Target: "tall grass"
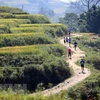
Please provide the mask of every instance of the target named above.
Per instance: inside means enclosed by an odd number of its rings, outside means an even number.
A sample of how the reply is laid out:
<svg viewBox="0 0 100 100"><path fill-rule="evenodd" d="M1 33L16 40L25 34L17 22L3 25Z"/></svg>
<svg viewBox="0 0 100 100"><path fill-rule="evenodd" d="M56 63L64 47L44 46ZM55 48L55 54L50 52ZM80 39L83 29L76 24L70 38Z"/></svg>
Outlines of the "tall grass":
<svg viewBox="0 0 100 100"><path fill-rule="evenodd" d="M14 15L11 13L0 13L0 18L14 18Z"/></svg>
<svg viewBox="0 0 100 100"><path fill-rule="evenodd" d="M39 51L40 53L42 48L43 49L45 49L45 47L50 47L48 46L54 47L52 46L59 47L63 47L61 45L57 44L43 44L45 45L41 44L43 45L32 45L28 46L30 45L26 46L20 46L10 47L6 47L0 48L0 54L11 53L27 53L34 52L36 55ZM40 48L41 48L41 49L40 49Z"/></svg>
<svg viewBox="0 0 100 100"><path fill-rule="evenodd" d="M39 93L35 95L27 95L22 93L20 94L13 93L12 91L7 91L9 92L1 92L0 95L0 99L3 100L65 100L62 93L59 95L58 94L55 96L44 97ZM68 98L68 100L69 100L69 99Z"/></svg>
<svg viewBox="0 0 100 100"><path fill-rule="evenodd" d="M0 13L6 13L19 14L27 14L27 13L18 8L14 8L5 6L0 6Z"/></svg>
<svg viewBox="0 0 100 100"><path fill-rule="evenodd" d="M46 27L44 26L49 27L54 27L57 28L55 27L65 26L62 24L20 24L20 27Z"/></svg>
<svg viewBox="0 0 100 100"><path fill-rule="evenodd" d="M30 23L30 20L28 19L18 19L11 18L7 19L0 19L0 23L2 24L15 22L15 23L19 24L23 24Z"/></svg>
<svg viewBox="0 0 100 100"><path fill-rule="evenodd" d="M11 32L14 33L16 33L21 32L19 33L24 32L44 32L43 28L41 27L19 27L21 28L17 27L19 28L14 27L16 28L11 28Z"/></svg>
<svg viewBox="0 0 100 100"><path fill-rule="evenodd" d="M18 24L23 24L30 23L30 20L28 19L16 19L11 18L7 19L0 19L0 24L3 24L7 27L9 27L9 31L11 27L18 27L20 25ZM8 33L7 31L6 33Z"/></svg>
<svg viewBox="0 0 100 100"><path fill-rule="evenodd" d="M40 36L44 34L43 32L28 32L30 33L26 32L28 33L21 33L9 34L4 33L6 34L0 34L0 39L7 38L22 37L23 35L23 37L26 36L26 37L31 36L36 36L40 35Z"/></svg>

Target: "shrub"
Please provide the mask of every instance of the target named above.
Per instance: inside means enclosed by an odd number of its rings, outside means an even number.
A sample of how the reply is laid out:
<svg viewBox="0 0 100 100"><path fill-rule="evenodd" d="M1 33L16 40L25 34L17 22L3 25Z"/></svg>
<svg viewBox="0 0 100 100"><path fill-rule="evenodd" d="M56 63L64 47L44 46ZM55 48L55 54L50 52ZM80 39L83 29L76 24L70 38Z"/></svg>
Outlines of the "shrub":
<svg viewBox="0 0 100 100"><path fill-rule="evenodd" d="M14 8L5 6L0 6L0 12L2 13L6 13L19 14L27 14L27 13L18 8Z"/></svg>
<svg viewBox="0 0 100 100"><path fill-rule="evenodd" d="M11 50L15 52L14 48L16 49L16 52L17 53L13 53L9 52L7 47L7 52L5 53L1 53L0 56L0 66L4 68L4 70L0 70L2 74L0 77L0 83L8 83L6 82L15 83L24 83L28 85L28 89L31 91L35 90L38 84L42 82L43 83L45 88L48 88L48 84L51 83L54 85L64 80L65 78L70 77L70 70L67 63L62 59L61 61L62 54L63 56L65 52L62 50L62 46L56 44L53 46L54 45L49 46L51 45L42 46L44 45L33 46L35 47L31 46L31 48L28 47L28 52L25 51L25 47L23 47L24 52L21 50L17 50L18 47L14 47L13 50ZM14 68L13 73L10 69ZM23 53L18 53L17 51L21 51ZM29 52L30 49L33 52ZM6 71L7 72L5 74L4 71ZM5 68L9 68L6 70L5 69ZM6 79L5 80L5 81L2 80ZM3 52L5 51L4 49ZM56 53L51 53L54 52Z"/></svg>
<svg viewBox="0 0 100 100"><path fill-rule="evenodd" d="M37 24L35 23L39 24L48 23L52 23L50 21L46 16L42 15L30 15L29 18L32 24Z"/></svg>
<svg viewBox="0 0 100 100"><path fill-rule="evenodd" d="M0 18L14 18L14 15L11 13L0 13Z"/></svg>
<svg viewBox="0 0 100 100"><path fill-rule="evenodd" d="M31 33L33 34L27 35L29 34L25 35L22 34L18 36L18 34L16 35L17 34L13 35L8 35L4 34L6 35L1 35L2 37L0 40L0 47L11 46L20 46L27 45L40 44L54 44L56 42L55 39L53 39L45 35L40 36L42 35L41 34L37 34Z"/></svg>
<svg viewBox="0 0 100 100"><path fill-rule="evenodd" d="M0 28L0 34L5 33L10 33L10 27L6 25L1 25Z"/></svg>
<svg viewBox="0 0 100 100"><path fill-rule="evenodd" d="M16 27L17 26L18 28L19 24L26 24L30 23L30 20L28 19L16 19L12 18L14 19L0 19L0 24L4 24L6 26L10 28L12 27Z"/></svg>
<svg viewBox="0 0 100 100"><path fill-rule="evenodd" d="M67 28L62 24L63 25L59 24L61 25L57 25L55 29L55 25L53 28L53 26L45 28L44 27L45 31L45 34L47 34L52 37L57 37L55 36L59 37L62 36L67 35Z"/></svg>

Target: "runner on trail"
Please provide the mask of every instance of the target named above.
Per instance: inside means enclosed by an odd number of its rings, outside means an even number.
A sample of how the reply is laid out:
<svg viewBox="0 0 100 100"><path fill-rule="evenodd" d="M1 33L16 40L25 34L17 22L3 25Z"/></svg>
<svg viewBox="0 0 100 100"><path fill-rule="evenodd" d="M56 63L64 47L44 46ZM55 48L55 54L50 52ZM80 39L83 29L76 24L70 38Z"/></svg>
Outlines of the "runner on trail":
<svg viewBox="0 0 100 100"><path fill-rule="evenodd" d="M64 43L66 43L66 37L64 37Z"/></svg>
<svg viewBox="0 0 100 100"><path fill-rule="evenodd" d="M76 51L77 44L76 40L74 43L74 48Z"/></svg>
<svg viewBox="0 0 100 100"><path fill-rule="evenodd" d="M71 41L71 37L68 37L68 42L70 47Z"/></svg>
<svg viewBox="0 0 100 100"><path fill-rule="evenodd" d="M88 95L87 100L92 100L91 95Z"/></svg>
<svg viewBox="0 0 100 100"><path fill-rule="evenodd" d="M68 42L68 37L66 35L66 42Z"/></svg>
<svg viewBox="0 0 100 100"><path fill-rule="evenodd" d="M71 31L69 30L68 36L69 35L70 36Z"/></svg>
<svg viewBox="0 0 100 100"><path fill-rule="evenodd" d="M71 60L71 52L72 52L70 48L68 48L68 56Z"/></svg>
<svg viewBox="0 0 100 100"><path fill-rule="evenodd" d="M84 66L85 62L83 58L82 58L80 62L82 73L84 73Z"/></svg>

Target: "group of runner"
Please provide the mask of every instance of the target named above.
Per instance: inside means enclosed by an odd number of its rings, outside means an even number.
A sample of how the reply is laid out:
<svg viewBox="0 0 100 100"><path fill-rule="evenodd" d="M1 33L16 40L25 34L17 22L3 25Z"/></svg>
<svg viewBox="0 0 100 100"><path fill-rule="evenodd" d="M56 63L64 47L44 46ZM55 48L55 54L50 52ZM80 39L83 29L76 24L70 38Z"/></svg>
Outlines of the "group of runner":
<svg viewBox="0 0 100 100"><path fill-rule="evenodd" d="M64 37L64 43L68 42L67 43L69 44L68 51L68 58L71 59L72 59L71 54L72 56L71 43L72 40L71 39L70 31L68 35L69 36ZM83 74L84 72L84 66L85 62L83 58L80 60L80 64L82 72ZM73 41L75 42L73 43L75 51L78 50L76 49L78 44L77 41Z"/></svg>
<svg viewBox="0 0 100 100"><path fill-rule="evenodd" d="M70 60L71 58L72 52L70 44L71 44L71 36L69 31L68 37L64 37L64 43L68 42L69 45L68 50L68 56ZM84 67L85 61L83 57L80 61L80 64L81 68L83 74L84 72ZM77 48L76 50L78 44L77 41L74 41L73 46L74 44L74 49L76 52ZM90 96L88 93L87 98L87 100L92 100L91 94Z"/></svg>

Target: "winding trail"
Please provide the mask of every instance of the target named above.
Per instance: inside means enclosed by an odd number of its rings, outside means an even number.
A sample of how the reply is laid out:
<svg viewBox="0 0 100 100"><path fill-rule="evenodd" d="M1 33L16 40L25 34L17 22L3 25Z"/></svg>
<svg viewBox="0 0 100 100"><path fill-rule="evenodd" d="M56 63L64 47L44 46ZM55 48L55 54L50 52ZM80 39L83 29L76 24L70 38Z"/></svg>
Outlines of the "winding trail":
<svg viewBox="0 0 100 100"><path fill-rule="evenodd" d="M82 81L86 78L91 74L90 70L86 68L84 69L85 73L81 73L81 69L80 66L76 65L75 63L79 60L84 56L85 56L85 55L84 51L81 51L78 47L76 51L74 49L73 45L71 45L71 49L73 52L72 59L67 59L67 61L65 62L69 63L69 67L72 67L74 73L73 76L72 76L61 83L59 83L59 84L55 86L50 89L47 89L41 92L44 96L48 96L51 95L56 94L63 90L66 90L71 87ZM67 49L69 47L68 44L69 43L66 43L64 44L63 40L64 39L60 40L60 43L65 46L66 46ZM77 35L73 35L76 36L81 36L79 35L75 34Z"/></svg>

